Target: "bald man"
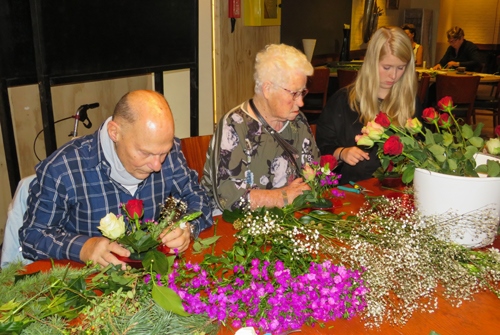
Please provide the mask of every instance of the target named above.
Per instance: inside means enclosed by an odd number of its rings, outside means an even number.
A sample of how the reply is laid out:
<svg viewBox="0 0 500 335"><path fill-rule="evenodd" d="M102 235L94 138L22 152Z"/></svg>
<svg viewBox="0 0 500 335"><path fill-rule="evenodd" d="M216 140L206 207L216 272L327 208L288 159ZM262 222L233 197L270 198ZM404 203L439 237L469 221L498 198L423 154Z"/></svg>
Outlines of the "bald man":
<svg viewBox="0 0 500 335"><path fill-rule="evenodd" d="M23 225L19 232L20 241L24 258L35 260L48 258L73 260L83 262L91 261L105 266L110 263L126 265L113 254L128 257L130 252L118 244L103 237L97 228L101 219L109 213L122 214L120 204L134 198L144 200L144 219L156 219L166 198L170 196L183 200L188 204L188 212L202 211L202 216L191 222L192 227L178 228L162 237L162 243L181 252L188 248L191 237L196 237L200 231L211 226L212 219L208 196L198 183L198 178L194 171L189 169L180 148L180 142L174 135L174 121L169 105L162 95L154 91L140 90L127 93L116 105L114 112L94 134L81 137L70 141L36 166L36 178L32 183Z"/></svg>

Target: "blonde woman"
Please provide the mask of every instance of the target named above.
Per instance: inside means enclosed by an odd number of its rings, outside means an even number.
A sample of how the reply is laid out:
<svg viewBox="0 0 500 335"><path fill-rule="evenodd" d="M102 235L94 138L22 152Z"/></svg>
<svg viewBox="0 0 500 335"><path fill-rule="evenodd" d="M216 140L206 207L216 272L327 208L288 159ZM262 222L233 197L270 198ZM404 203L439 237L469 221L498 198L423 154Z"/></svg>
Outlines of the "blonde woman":
<svg viewBox="0 0 500 335"><path fill-rule="evenodd" d="M356 145L355 136L361 133L362 127L369 121L373 120L380 110L387 113L395 123L404 125L407 119L416 116L421 116L422 109L417 98L417 78L415 74L415 65L413 49L410 41L404 31L398 27L382 27L376 31L369 42L364 61L354 83L336 92L328 101L321 114L317 124L317 143L322 155L327 154L333 154L339 161L345 162L338 167L342 177L339 183L344 184L350 181L369 179L380 164L376 154L377 147L364 151Z"/></svg>

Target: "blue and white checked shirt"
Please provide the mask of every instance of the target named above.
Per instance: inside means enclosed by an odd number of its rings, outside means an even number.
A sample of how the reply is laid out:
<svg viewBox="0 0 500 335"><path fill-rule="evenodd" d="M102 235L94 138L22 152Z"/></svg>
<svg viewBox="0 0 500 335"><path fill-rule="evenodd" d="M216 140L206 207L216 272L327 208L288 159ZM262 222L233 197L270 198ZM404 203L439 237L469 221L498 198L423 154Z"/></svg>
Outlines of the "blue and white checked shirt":
<svg viewBox="0 0 500 335"><path fill-rule="evenodd" d="M18 231L24 258L36 260L45 258L80 260L80 252L83 245L90 237L103 236L97 228L101 219L109 213L122 214L120 205L135 197L144 201L144 219L157 219L162 205L167 197L171 196L185 201L188 205L188 212L202 211L202 216L190 223L194 226L195 236L213 224L209 198L199 184L196 172L188 168L184 155L181 151L179 139L175 138L173 147L163 163L161 171L152 174L140 184L134 196L125 188L110 178L111 169L103 154L100 138L100 129L93 134L70 141L36 166L36 177L31 186L31 191L28 198L28 208L24 216L23 227Z"/></svg>

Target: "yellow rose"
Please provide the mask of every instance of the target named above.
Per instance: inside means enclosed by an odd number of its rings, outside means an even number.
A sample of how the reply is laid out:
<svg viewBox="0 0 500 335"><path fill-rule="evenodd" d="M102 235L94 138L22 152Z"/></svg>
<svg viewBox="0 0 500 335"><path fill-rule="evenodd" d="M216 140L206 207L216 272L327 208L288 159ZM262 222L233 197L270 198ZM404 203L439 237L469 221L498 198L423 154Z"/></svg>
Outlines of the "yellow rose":
<svg viewBox="0 0 500 335"><path fill-rule="evenodd" d="M115 214L110 213L100 220L100 226L96 227L102 232L102 235L112 240L116 240L124 234L126 230L124 220L122 215L118 219Z"/></svg>
<svg viewBox="0 0 500 335"><path fill-rule="evenodd" d="M414 119L408 119L405 125L405 127L411 134L415 134L420 132L422 129L422 123L416 118L412 118Z"/></svg>

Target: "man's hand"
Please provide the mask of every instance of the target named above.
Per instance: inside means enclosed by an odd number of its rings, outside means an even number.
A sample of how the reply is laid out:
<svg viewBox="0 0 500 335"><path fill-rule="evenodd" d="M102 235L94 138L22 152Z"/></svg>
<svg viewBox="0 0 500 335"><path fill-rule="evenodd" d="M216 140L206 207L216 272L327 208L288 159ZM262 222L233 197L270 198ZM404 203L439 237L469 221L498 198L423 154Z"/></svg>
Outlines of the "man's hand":
<svg viewBox="0 0 500 335"><path fill-rule="evenodd" d="M174 249L177 249L178 253L185 251L189 247L191 236L191 232L190 225L191 224L187 223L184 229L177 227L173 231L169 232L169 228L165 229L160 236L162 244L169 248L171 254L175 253Z"/></svg>
<svg viewBox="0 0 500 335"><path fill-rule="evenodd" d="M92 261L103 266L106 266L111 263L115 265L118 264L122 264L122 269L125 270L126 264L115 257L112 253L116 254L123 257L129 257L131 252L121 246L116 242L112 242L108 239L104 237L93 237L86 241L82 248L80 252L80 258L82 262Z"/></svg>

